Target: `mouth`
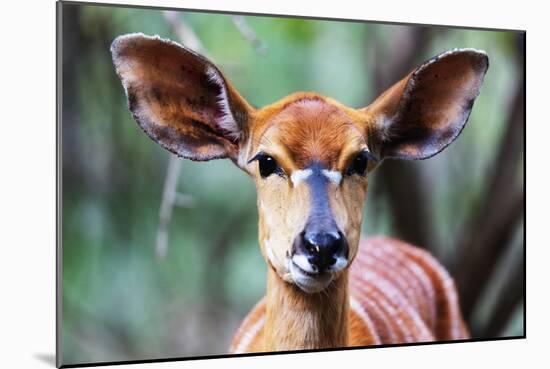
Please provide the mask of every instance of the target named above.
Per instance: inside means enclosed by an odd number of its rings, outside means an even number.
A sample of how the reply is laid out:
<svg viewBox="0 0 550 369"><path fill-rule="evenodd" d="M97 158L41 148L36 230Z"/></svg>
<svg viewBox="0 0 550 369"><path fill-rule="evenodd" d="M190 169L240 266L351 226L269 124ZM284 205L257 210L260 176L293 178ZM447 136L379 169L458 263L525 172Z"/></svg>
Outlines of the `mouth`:
<svg viewBox="0 0 550 369"><path fill-rule="evenodd" d="M289 269L292 280L300 289L307 293L316 293L321 291L325 289L331 282L333 278L333 273L329 272L315 273L309 272L304 270L299 266L291 259L289 259Z"/></svg>

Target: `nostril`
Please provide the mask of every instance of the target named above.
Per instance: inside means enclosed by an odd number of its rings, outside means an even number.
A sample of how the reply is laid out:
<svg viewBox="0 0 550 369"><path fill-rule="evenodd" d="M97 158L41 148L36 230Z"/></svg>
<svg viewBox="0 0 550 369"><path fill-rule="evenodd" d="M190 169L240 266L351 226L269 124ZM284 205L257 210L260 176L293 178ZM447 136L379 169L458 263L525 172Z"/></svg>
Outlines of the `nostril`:
<svg viewBox="0 0 550 369"><path fill-rule="evenodd" d="M307 235L303 237L303 243L306 250L309 254L319 253L320 251L319 245L316 242L315 238L311 237L311 235L308 237Z"/></svg>
<svg viewBox="0 0 550 369"><path fill-rule="evenodd" d="M340 232L306 232L302 234L302 249L308 260L313 267L318 270L321 271L335 264L337 260L337 256L343 252L343 238Z"/></svg>
<svg viewBox="0 0 550 369"><path fill-rule="evenodd" d="M338 233L307 233L304 235L304 239L310 246L311 244L312 249L323 248L331 247L339 242L341 239Z"/></svg>

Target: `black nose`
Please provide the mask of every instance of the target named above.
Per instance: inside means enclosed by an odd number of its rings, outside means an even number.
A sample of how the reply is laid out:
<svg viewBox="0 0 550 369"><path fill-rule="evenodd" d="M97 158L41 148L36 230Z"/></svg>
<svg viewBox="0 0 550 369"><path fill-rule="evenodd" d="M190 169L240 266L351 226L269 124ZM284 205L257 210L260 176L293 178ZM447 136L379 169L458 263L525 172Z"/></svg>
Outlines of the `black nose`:
<svg viewBox="0 0 550 369"><path fill-rule="evenodd" d="M310 263L318 273L324 271L336 263L336 258L347 254L343 235L339 232L304 232L302 235L299 250L297 250L305 255Z"/></svg>

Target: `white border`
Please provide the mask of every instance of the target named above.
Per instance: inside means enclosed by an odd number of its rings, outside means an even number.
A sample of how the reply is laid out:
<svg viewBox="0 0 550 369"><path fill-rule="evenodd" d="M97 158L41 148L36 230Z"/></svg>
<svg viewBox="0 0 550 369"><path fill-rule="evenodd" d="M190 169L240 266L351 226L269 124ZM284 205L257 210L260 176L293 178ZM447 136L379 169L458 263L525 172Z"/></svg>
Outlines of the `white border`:
<svg viewBox="0 0 550 369"><path fill-rule="evenodd" d="M336 367L347 364L364 367L478 368L483 367L516 368L528 363L548 362L545 352L550 325L548 295L550 248L546 231L549 184L547 180L549 125L545 109L548 104L548 21L543 2L490 2L463 0L459 2L423 1L375 1L340 0L335 2L282 0L260 1L244 0L234 1L194 0L148 1L128 0L134 4L347 18L503 28L528 29L527 47L528 55L527 115L529 123L527 156L528 160L528 239L527 262L528 292L527 313L527 340L491 342L275 356L208 360L120 366L116 368L205 368L232 367L237 368L280 367ZM1 302L2 367L53 367L41 358L55 353L54 263L55 259L55 109L55 5L53 0L12 1L2 3L2 88L2 107L0 156L2 173L0 196L1 226Z"/></svg>

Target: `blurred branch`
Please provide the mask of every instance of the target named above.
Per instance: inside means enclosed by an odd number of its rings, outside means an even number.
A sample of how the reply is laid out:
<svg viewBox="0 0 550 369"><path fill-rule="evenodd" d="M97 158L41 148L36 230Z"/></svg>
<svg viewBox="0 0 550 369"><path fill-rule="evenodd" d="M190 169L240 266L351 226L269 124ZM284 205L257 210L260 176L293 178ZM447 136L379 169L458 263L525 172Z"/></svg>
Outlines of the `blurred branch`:
<svg viewBox="0 0 550 369"><path fill-rule="evenodd" d="M171 28L173 32L177 35L180 40L185 46L206 56L207 54L202 43L198 37L195 33L181 18L180 13L173 11L162 11L163 16Z"/></svg>
<svg viewBox="0 0 550 369"><path fill-rule="evenodd" d="M60 117L63 122L74 122L74 124L63 124L61 131L62 137L63 164L62 169L63 187L70 188L73 180L81 176L88 182L92 183L93 177L87 169L79 160L81 154L80 150L84 145L84 136L78 133L78 127L83 123L79 111L80 100L83 93L79 87L78 75L80 66L91 57L92 48L82 48L78 45L90 45L94 41L88 32L84 33L80 25L82 21L82 12L79 6L66 6L63 10L63 16L62 23L64 31L62 33L62 61L62 86L61 90L63 106Z"/></svg>
<svg viewBox="0 0 550 369"><path fill-rule="evenodd" d="M500 257L504 252L515 231L515 227L523 216L524 195L521 185L517 179L517 171L523 148L523 129L524 125L523 116L524 106L523 101L524 87L519 85L515 92L505 134L496 157L490 182L485 192L485 200L478 213L464 228L463 238L458 245L458 257L453 269L459 287L464 316L469 317L485 286L494 271Z"/></svg>
<svg viewBox="0 0 550 369"><path fill-rule="evenodd" d="M176 155L170 154L165 180L159 215L159 225L157 233L156 244L155 250L157 257L162 258L166 256L168 248L168 240L169 228L171 221L172 213L174 206L190 206L192 203L190 196L177 193L177 185L179 176L181 169L179 160ZM180 200L181 197L185 197L186 202Z"/></svg>
<svg viewBox="0 0 550 369"><path fill-rule="evenodd" d="M524 215L524 188L518 177L518 172L524 148L524 86L520 80L513 93L505 131L493 165L489 167L488 177L491 179L481 198L483 202L474 216L470 217L471 221L463 225L462 238L458 243L456 263L451 267L458 286L464 315L469 322L473 321L475 311L484 291L491 287L489 283L513 238L514 234ZM474 335L478 334L482 337L489 337L500 332L523 296L523 286L522 265L514 265L513 279L508 279L508 288L502 290L497 297L497 303L486 330L472 331ZM523 35L518 35L516 42L517 49L516 60L519 70L523 72ZM517 261L523 265L523 258Z"/></svg>
<svg viewBox="0 0 550 369"><path fill-rule="evenodd" d="M410 162L395 160L386 160L377 170L373 177L374 187L373 201L387 200L393 219L393 224L399 237L406 241L428 249L435 250L432 239L433 233L431 226L429 208L430 195L426 193L426 188L422 183L422 176L418 166ZM375 83L375 89L379 94L410 72L419 61L419 56L424 55L434 36L433 31L428 27L415 27L411 30L404 29L398 33L392 43L390 56L379 56L373 64ZM384 49L377 38L376 51Z"/></svg>
<svg viewBox="0 0 550 369"><path fill-rule="evenodd" d="M523 256L518 258L515 258L510 272L507 276L504 286L506 286L500 293L495 304L496 308L492 317L487 327L484 331L479 333L479 337L495 337L501 335L503 329L509 322L517 308L522 303L524 283L525 283L524 274L524 260Z"/></svg>
<svg viewBox="0 0 550 369"><path fill-rule="evenodd" d="M166 256L168 247L168 239L169 229L171 222L172 214L174 206L180 206L187 207L192 205L193 199L188 195L177 193L177 187L181 164L177 156L170 154L166 176L164 182L164 187L159 215L159 227L157 232L156 245L156 253L158 257L162 258ZM179 39L182 44L208 57L208 54L201 41L194 31L183 21L179 13L174 11L163 11L162 14L168 24ZM239 31L243 36L255 49L259 54L264 55L268 49L264 43L257 37L243 16L232 16L233 22Z"/></svg>
<svg viewBox="0 0 550 369"><path fill-rule="evenodd" d="M238 30L245 39L245 40L251 44L257 53L263 56L267 54L267 47L257 36L246 20L247 19L243 16L236 15L231 17L234 24Z"/></svg>
<svg viewBox="0 0 550 369"><path fill-rule="evenodd" d="M416 26L409 29L405 27L398 32L391 42L391 56L379 57L376 64L374 64L375 72L374 76L375 80L375 88L380 94L394 83L398 81L412 71L422 59L422 56L426 54L436 33L429 27ZM382 42L377 38L375 50L383 50ZM445 32L442 28L437 33Z"/></svg>
<svg viewBox="0 0 550 369"><path fill-rule="evenodd" d="M502 256L515 231L515 227L523 217L524 197L523 185L518 180L518 169L524 148L524 87L520 80L514 91L504 135L496 155L492 171L489 175L491 179L482 197L485 201L479 210L477 215L472 217L472 221L464 226L463 239L459 242L457 263L453 269L459 288L464 315L469 319L482 292L485 288L496 268L495 267ZM516 54L516 61L520 71L524 69L523 60L523 54L520 50ZM517 50L523 49L523 35L518 35L516 41ZM522 297L517 295L518 300Z"/></svg>
<svg viewBox="0 0 550 369"><path fill-rule="evenodd" d="M484 194L484 203L476 216L472 217L472 222L464 226L470 232L461 232L464 236L458 248L459 256L459 264L454 267L461 296L464 314L469 319L476 303L495 271L495 267L505 251L507 245L513 237L515 226L523 219L524 197L523 184L518 181L518 169L524 148L524 87L520 80L512 96L512 101L505 132L492 167L491 180ZM522 296L523 288L519 287L517 292L503 291L503 294L510 294L518 303ZM523 60L523 53L520 51L516 53L516 61L520 71L524 69ZM516 41L517 51L523 49L523 35L518 35ZM506 315L505 306L502 312L497 311L496 316ZM489 329L496 330L503 327L493 326Z"/></svg>
<svg viewBox="0 0 550 369"><path fill-rule="evenodd" d="M244 230L245 225L251 220L247 219L249 210L248 204L241 204L237 209L230 214L226 214L228 221L211 245L208 249L207 260L219 260L217 267L207 271L204 277L205 281L206 290L210 291L213 311L218 307L227 304L227 289L225 288L224 281L231 272L226 270L229 258L230 244L241 236Z"/></svg>
<svg viewBox="0 0 550 369"><path fill-rule="evenodd" d="M167 170L164 182L164 186L159 215L159 225L157 233L155 250L157 257L162 258L166 256L168 248L168 238L173 210L174 206L181 206L186 207L192 205L192 198L188 195L177 193L177 186L179 177L181 170L181 163L176 155L170 154ZM189 26L182 21L178 13L173 11L162 11L163 16L174 32L185 46L203 54L206 54L201 41Z"/></svg>

